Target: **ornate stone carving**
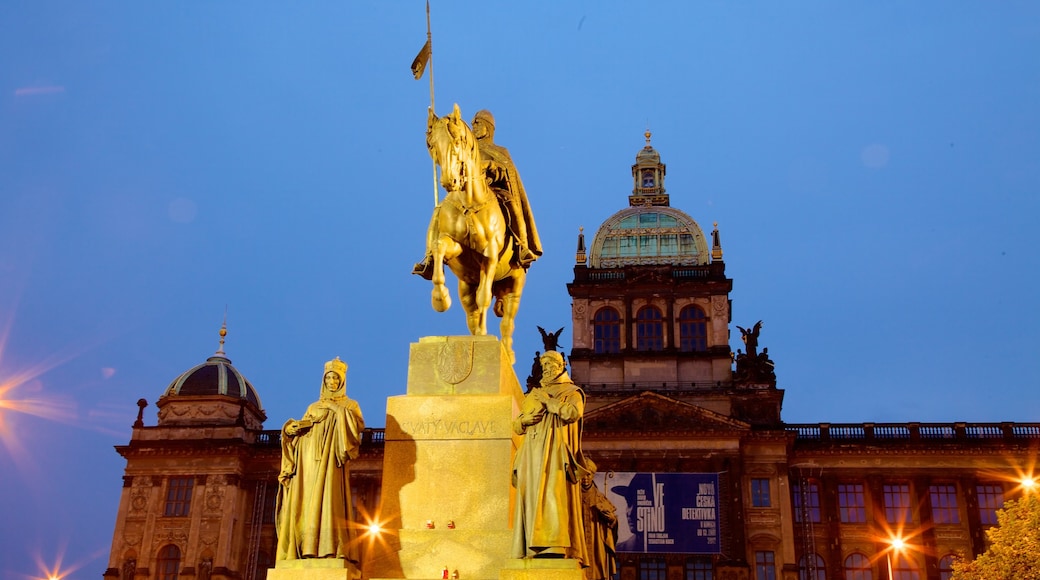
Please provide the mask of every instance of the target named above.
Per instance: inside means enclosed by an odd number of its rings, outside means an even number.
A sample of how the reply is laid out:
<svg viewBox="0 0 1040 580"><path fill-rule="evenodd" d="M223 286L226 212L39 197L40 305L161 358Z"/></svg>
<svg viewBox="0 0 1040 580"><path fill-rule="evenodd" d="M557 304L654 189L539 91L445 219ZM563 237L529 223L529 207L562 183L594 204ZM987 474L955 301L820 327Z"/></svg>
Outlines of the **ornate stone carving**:
<svg viewBox="0 0 1040 580"><path fill-rule="evenodd" d="M473 343L469 341L454 341L450 339L442 347L435 367L438 378L448 384L456 385L464 381L470 374L473 368L474 348Z"/></svg>

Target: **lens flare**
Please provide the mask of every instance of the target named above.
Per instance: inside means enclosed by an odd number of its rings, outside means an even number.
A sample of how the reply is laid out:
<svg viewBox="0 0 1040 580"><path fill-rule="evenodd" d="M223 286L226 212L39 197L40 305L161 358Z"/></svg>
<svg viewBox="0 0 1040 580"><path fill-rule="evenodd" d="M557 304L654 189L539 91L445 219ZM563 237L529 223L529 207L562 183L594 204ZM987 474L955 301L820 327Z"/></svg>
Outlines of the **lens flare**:
<svg viewBox="0 0 1040 580"><path fill-rule="evenodd" d="M66 397L44 393L44 385L38 378L50 370L70 360L72 356L52 356L38 363L24 368L11 370L9 364L5 364L6 349L11 329L13 317L9 317L0 329L0 443L17 462L26 458L13 420L16 415L27 415L65 423L74 424L76 417L76 408L74 402Z"/></svg>
<svg viewBox="0 0 1040 580"><path fill-rule="evenodd" d="M78 576L74 574L87 564L106 554L108 549L99 550L89 556L86 560L70 564L64 564L67 542L63 542L58 549L52 563L48 564L40 552L33 555L38 571L35 575L31 574L23 575L29 580L72 580Z"/></svg>

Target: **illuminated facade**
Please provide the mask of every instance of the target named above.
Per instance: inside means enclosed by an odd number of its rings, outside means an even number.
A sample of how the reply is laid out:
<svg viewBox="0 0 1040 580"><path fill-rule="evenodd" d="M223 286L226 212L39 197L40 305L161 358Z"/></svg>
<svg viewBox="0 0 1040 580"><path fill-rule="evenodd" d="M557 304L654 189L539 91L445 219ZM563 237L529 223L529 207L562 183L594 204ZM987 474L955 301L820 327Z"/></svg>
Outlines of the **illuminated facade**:
<svg viewBox="0 0 1040 580"><path fill-rule="evenodd" d="M767 349L758 347L760 325L739 328L741 341L731 345L733 281L726 276L719 230L706 234L692 217L672 207L664 186L666 169L648 136L632 167L633 189L628 205L602 223L588 247L580 234L573 279L567 286L572 299L572 376L588 393L583 450L598 465L606 493L623 494L611 474L694 474L688 481L717 482L717 493L697 508L716 510L717 526L701 553L631 551L620 554L620 580L889 579L944 580L955 554L977 555L985 549L984 531L1004 501L1022 493L1020 481L1031 473L1040 443L1040 424L907 423L787 424L781 419L782 396ZM273 517L280 455L279 432L262 429L266 418L257 392L223 353L223 340L217 354L176 378L161 395L157 426L145 426L140 414L128 444L116 449L128 461L106 577L110 580L186 578L251 580L263 578L275 548ZM368 429L360 456L351 466L353 499L359 519L378 509L382 466L382 429ZM892 538L905 538L906 549L893 550Z"/></svg>

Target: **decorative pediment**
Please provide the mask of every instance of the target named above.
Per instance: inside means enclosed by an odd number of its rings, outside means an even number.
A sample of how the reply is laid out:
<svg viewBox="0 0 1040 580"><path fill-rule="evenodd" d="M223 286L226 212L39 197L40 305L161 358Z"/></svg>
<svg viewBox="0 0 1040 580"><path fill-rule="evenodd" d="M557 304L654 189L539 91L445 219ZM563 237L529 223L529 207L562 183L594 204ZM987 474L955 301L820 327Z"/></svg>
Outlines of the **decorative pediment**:
<svg viewBox="0 0 1040 580"><path fill-rule="evenodd" d="M683 432L729 432L733 434L750 430L750 424L704 408L649 391L645 391L637 395L598 408L585 414L584 419L584 431L589 432L611 433L622 432L658 432L662 431Z"/></svg>

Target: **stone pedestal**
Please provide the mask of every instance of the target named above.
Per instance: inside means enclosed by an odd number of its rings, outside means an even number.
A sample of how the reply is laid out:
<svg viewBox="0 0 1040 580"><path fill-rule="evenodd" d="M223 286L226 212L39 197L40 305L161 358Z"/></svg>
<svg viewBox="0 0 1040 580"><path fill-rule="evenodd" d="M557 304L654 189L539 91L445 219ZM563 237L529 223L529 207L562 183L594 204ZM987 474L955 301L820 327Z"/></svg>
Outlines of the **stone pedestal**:
<svg viewBox="0 0 1040 580"><path fill-rule="evenodd" d="M569 559L560 559L540 558L538 559L510 559L505 561L499 575L499 580L584 580L584 572L580 567L577 560Z"/></svg>
<svg viewBox="0 0 1040 580"><path fill-rule="evenodd" d="M341 559L327 558L329 559L307 559L283 561L276 562L275 568L267 569L267 580L357 580L361 574L349 564Z"/></svg>
<svg viewBox="0 0 1040 580"><path fill-rule="evenodd" d="M520 439L512 433L511 422L524 396L507 355L496 337L454 336L449 337L425 337L411 345L406 395L388 397L382 489L383 544L364 566L367 578L441 578L445 566L463 580L496 579L509 554L511 542L511 463Z"/></svg>

